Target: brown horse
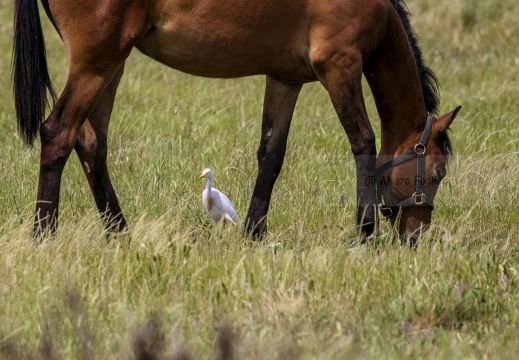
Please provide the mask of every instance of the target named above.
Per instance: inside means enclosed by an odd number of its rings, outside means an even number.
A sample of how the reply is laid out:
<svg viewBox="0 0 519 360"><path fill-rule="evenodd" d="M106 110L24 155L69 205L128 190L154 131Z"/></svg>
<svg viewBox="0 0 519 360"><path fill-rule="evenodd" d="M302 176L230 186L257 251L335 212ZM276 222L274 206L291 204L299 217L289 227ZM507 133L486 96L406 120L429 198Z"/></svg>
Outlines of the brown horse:
<svg viewBox="0 0 519 360"><path fill-rule="evenodd" d="M226 78L265 74L266 80L261 138L257 155L259 170L245 225L247 230L257 234L265 230L267 213L273 187L282 167L290 124L298 95L304 83L318 81L325 87L347 135L356 161L357 183L357 224L360 233L367 237L374 233L378 219L377 205L385 200L382 211L408 237L414 237L431 222L432 202L447 161L449 142L445 132L454 119L459 108L433 121L425 121L439 109L436 77L426 66L409 22L409 12L402 0L226 0L142 0L82 1L42 0L43 7L62 39L68 52L69 72L67 83L46 121L44 117L48 91L55 98L47 70L45 50L36 0L15 0L14 91L19 128L27 143L32 144L39 130L41 141L41 156L35 227L36 233L56 229L61 175L65 164L73 149L77 152L98 207L108 228L120 231L127 226L107 172L107 132L112 108L125 63L133 47L161 63L184 72L200 76ZM382 124L382 155L376 158L375 136L366 113L361 84L362 74L366 77L373 94ZM376 165L394 159L376 173ZM415 179L435 180L418 186ZM399 182L402 178L415 180L409 183Z"/></svg>

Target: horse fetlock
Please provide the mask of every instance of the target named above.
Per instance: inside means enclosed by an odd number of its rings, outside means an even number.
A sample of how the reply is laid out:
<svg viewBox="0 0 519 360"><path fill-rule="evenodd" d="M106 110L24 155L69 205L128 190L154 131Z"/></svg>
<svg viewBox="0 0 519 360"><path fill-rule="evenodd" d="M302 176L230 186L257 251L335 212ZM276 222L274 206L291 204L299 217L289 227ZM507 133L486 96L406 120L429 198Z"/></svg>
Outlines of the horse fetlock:
<svg viewBox="0 0 519 360"><path fill-rule="evenodd" d="M57 208L53 208L49 202L38 202L35 216L34 220L33 235L33 239L41 239L47 235L53 234L57 231L58 223L58 217Z"/></svg>
<svg viewBox="0 0 519 360"><path fill-rule="evenodd" d="M267 231L267 226L266 215L258 220L254 220L251 218L247 218L245 224L245 228L244 228L246 235L251 236L255 240L261 239L263 236Z"/></svg>
<svg viewBox="0 0 519 360"><path fill-rule="evenodd" d="M374 232L377 225L377 210L376 206L372 204L373 205L362 205L358 207L357 220L357 225L359 232L363 233L367 236L370 236Z"/></svg>
<svg viewBox="0 0 519 360"><path fill-rule="evenodd" d="M372 221L367 220L369 219L365 219L363 220L365 221L360 224L358 224L358 232L367 238L371 237L374 234L375 230L375 224L374 220Z"/></svg>

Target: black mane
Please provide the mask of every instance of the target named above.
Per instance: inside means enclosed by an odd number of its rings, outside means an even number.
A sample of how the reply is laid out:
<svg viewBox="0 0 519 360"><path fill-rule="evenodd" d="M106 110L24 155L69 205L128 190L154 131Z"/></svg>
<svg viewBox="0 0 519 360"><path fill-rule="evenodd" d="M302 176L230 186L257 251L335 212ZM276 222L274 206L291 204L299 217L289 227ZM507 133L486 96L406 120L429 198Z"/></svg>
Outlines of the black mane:
<svg viewBox="0 0 519 360"><path fill-rule="evenodd" d="M390 0L393 6L397 12L407 35L410 45L412 49L419 74L426 109L429 114L438 116L440 98L439 93L439 83L437 78L433 71L428 67L425 64L422 52L418 44L418 38L411 25L409 20L411 16L409 9L403 0ZM450 142L447 137L448 148L450 149Z"/></svg>

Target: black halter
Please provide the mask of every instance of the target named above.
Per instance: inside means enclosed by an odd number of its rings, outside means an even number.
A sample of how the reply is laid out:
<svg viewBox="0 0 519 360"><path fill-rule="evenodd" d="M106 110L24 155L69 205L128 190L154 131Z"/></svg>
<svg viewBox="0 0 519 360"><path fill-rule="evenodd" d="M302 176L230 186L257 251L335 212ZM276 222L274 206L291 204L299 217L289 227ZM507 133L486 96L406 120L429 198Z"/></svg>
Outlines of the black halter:
<svg viewBox="0 0 519 360"><path fill-rule="evenodd" d="M422 190L425 179L425 161L424 157L426 150L426 146L431 132L433 117L427 116L426 125L419 142L409 151L391 160L376 168L376 187L377 201L380 211L384 218L388 218L402 210L410 206L425 206L430 207L432 211L434 208L433 200L426 196ZM416 189L412 196L394 206L389 206L383 203L383 197L380 187L381 177L386 170L399 165L415 157L417 158L417 166Z"/></svg>

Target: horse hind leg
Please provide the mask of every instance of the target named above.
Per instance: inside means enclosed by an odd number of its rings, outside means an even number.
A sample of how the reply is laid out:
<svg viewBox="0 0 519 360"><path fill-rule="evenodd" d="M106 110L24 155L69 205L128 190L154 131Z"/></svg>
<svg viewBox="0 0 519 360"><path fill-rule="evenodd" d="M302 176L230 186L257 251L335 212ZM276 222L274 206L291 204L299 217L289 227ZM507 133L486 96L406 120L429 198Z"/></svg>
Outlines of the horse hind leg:
<svg viewBox="0 0 519 360"><path fill-rule="evenodd" d="M47 120L40 127L41 150L40 169L35 221L35 237L49 230L53 233L57 227L59 197L61 177L66 162L72 150L77 142L79 133L85 121L95 107L105 88L111 81L122 61L117 65L113 65L103 71L92 71L92 67L76 64L71 68L66 85L56 104Z"/></svg>
<svg viewBox="0 0 519 360"><path fill-rule="evenodd" d="M60 1L54 6L49 6L45 0L44 5L66 46L69 62L69 74L65 87L49 117L40 127L41 150L40 171L36 212L35 235L48 230L55 230L57 225L60 184L63 168L71 152L78 142L78 135L95 134L101 138L103 131L102 120L97 119L105 117L100 107L95 107L100 100L105 105L112 102L109 95L102 95L115 92L117 79L108 91L104 92L110 85L136 43L140 41L149 27L148 6L147 2L137 1L84 1L74 2ZM111 186L104 171L99 171L100 176L92 175L91 179L94 183L102 179L105 190ZM112 212L120 212L112 196L113 190L107 190L105 196ZM84 123L93 112L92 121L82 130ZM103 195L98 195L100 204L104 203ZM98 158L102 157L102 151L96 151ZM81 154L81 145L77 145ZM125 223L119 218L121 224Z"/></svg>
<svg viewBox="0 0 519 360"><path fill-rule="evenodd" d="M271 76L267 76L263 109L262 132L259 149L257 154L258 166L258 174L245 224L246 231L256 237L266 231L266 218L274 184L281 170L285 154L288 135L292 117L299 92L302 86L284 83Z"/></svg>
<svg viewBox="0 0 519 360"><path fill-rule="evenodd" d="M77 142L74 147L79 158L95 200L98 209L105 224L107 230L119 232L126 229L127 225L122 213L108 173L107 164L107 136L110 117L115 99L116 93L119 83L124 71L124 63L119 69L110 83L103 92L100 98L92 112L80 130Z"/></svg>

